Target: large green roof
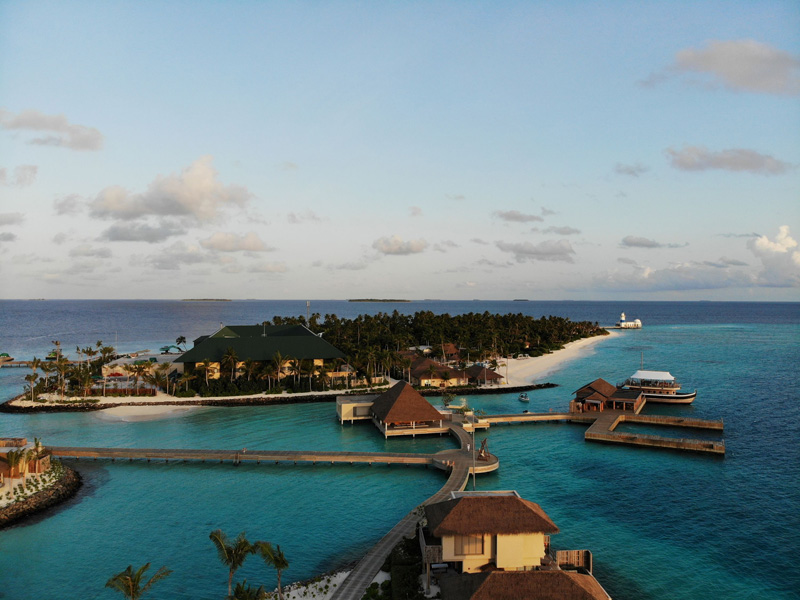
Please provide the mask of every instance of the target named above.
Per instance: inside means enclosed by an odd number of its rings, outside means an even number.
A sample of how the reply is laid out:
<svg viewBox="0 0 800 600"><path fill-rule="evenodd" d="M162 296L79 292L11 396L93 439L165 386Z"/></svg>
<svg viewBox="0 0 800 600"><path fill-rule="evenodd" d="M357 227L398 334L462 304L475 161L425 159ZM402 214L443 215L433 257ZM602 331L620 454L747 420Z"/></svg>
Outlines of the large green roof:
<svg viewBox="0 0 800 600"><path fill-rule="evenodd" d="M213 362L219 362L228 349L232 347L240 360L270 361L278 351L286 359L295 359L299 360L344 358L344 354L332 345L302 325L256 326L237 326L224 326L210 337L198 338L196 345L175 361L182 363L198 363L207 359Z"/></svg>

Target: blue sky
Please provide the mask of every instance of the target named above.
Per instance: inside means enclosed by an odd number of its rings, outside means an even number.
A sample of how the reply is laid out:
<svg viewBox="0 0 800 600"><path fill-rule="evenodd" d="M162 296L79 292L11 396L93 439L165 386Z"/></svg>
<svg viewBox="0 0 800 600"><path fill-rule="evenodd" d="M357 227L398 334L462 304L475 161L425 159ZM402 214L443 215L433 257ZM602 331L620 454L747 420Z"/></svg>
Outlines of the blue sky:
<svg viewBox="0 0 800 600"><path fill-rule="evenodd" d="M0 277L0 298L339 298L366 297L441 298L800 300L800 6L795 2L412 2L392 3L162 2L0 2Z"/></svg>

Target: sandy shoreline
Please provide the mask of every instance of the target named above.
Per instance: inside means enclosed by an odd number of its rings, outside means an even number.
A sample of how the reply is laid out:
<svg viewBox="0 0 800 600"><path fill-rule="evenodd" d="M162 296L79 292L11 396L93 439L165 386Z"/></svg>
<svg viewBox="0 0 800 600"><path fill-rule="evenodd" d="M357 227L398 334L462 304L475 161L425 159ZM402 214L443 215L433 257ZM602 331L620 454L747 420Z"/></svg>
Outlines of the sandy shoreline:
<svg viewBox="0 0 800 600"><path fill-rule="evenodd" d="M498 372L508 379L503 385L492 387L502 394L505 388L541 383L540 379L555 372L570 362L587 354L596 343L621 334L612 330L608 336L596 336L575 341L568 344L561 350L540 357L501 360L500 363L507 366L499 367ZM97 418L109 421L132 422L182 416L200 406L190 404L199 398L177 398L159 391L156 395L113 397L100 397L97 406L109 405L110 407L96 411ZM261 394L246 397L273 398L301 398L308 395L323 396L341 394L341 390L332 390L327 392L284 394L280 396ZM18 399L13 405L23 407L38 407L42 404ZM236 397L207 397L202 400L230 400ZM58 394L42 394L43 398L57 400ZM133 405L118 406L122 402ZM151 403L163 403L155 406Z"/></svg>

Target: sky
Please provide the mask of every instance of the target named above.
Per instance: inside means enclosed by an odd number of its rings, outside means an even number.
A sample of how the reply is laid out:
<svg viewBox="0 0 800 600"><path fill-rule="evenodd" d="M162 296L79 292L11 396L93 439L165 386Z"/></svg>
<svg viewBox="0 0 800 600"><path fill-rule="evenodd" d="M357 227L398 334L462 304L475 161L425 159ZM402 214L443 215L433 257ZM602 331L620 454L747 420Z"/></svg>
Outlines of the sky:
<svg viewBox="0 0 800 600"><path fill-rule="evenodd" d="M0 1L0 298L464 299L800 301L800 2L788 1L520 2L138 2Z"/></svg>

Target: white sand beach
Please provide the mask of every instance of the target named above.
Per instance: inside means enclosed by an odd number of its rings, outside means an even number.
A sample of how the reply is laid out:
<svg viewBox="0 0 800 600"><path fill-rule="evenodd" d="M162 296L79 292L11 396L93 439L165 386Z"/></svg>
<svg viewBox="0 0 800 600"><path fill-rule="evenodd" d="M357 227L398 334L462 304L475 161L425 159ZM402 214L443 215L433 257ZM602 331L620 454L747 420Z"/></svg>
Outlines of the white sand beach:
<svg viewBox="0 0 800 600"><path fill-rule="evenodd" d="M535 382L543 383L542 378L555 372L562 368L568 363L589 353L597 343L618 336L619 332L609 331L609 335L581 339L567 344L564 348L553 353L531 358L512 359L499 361L507 365L507 373L505 367L499 367L498 372L505 377L507 375L507 385L512 386L521 386L531 384Z"/></svg>

